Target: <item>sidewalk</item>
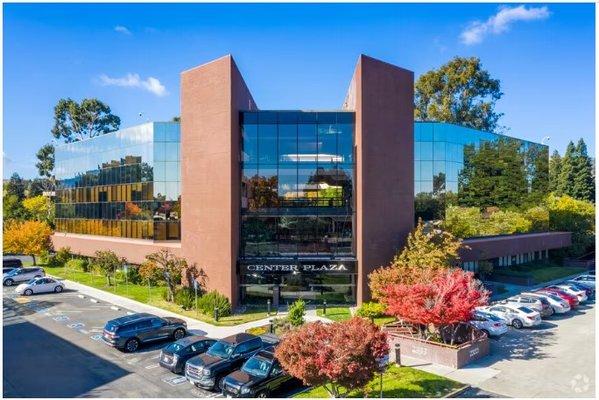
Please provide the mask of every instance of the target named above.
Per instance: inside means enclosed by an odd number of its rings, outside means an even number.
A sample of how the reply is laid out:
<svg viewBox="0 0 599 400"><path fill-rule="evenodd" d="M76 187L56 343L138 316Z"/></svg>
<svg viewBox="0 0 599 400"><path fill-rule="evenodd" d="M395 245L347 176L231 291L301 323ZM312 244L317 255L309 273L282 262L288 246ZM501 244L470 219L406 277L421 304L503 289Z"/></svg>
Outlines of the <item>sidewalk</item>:
<svg viewBox="0 0 599 400"><path fill-rule="evenodd" d="M65 287L78 292L83 295L94 298L102 302L113 304L120 308L134 312L142 312L154 314L161 316L175 317L186 320L189 332L199 335L204 335L215 338L222 338L237 333L243 332L248 329L268 324L269 320L275 316L270 317L233 326L217 326L195 319L130 299L68 280L60 279L65 283ZM305 316L307 322L317 321L330 322L330 320L322 317L318 317L315 312L308 310ZM276 316L280 317L287 314L279 312Z"/></svg>

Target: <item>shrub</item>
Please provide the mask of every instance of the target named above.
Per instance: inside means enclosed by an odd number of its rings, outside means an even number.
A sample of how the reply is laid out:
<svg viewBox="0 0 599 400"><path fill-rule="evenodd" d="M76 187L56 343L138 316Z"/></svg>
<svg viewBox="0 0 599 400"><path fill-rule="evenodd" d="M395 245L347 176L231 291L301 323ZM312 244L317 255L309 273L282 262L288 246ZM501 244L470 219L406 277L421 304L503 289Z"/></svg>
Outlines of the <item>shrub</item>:
<svg viewBox="0 0 599 400"><path fill-rule="evenodd" d="M90 268L89 265L88 261L83 259L74 258L69 260L64 264L67 269L71 270L75 270L83 272L88 272Z"/></svg>
<svg viewBox="0 0 599 400"><path fill-rule="evenodd" d="M185 287L180 287L175 290L174 297L174 301L176 304L181 306L184 310L188 310L194 308L195 298L195 294L193 288Z"/></svg>
<svg viewBox="0 0 599 400"><path fill-rule="evenodd" d="M70 247L62 247L57 250L55 256L54 254L54 258L57 264L57 266L64 266L68 260L70 260L72 257L71 251Z"/></svg>
<svg viewBox="0 0 599 400"><path fill-rule="evenodd" d="M120 269L116 271L115 276L117 280L125 281L130 284L142 284L142 278L139 273L138 267L136 266L128 265L126 275L124 269Z"/></svg>
<svg viewBox="0 0 599 400"><path fill-rule="evenodd" d="M215 306L219 311L219 316L223 317L231 315L232 310L230 300L226 297L215 290L205 294L198 299L198 308L203 314L212 316L213 314Z"/></svg>
<svg viewBox="0 0 599 400"><path fill-rule="evenodd" d="M301 299L297 299L289 308L289 312L287 316L287 319L291 325L295 327L303 325L304 321L305 309L305 302Z"/></svg>
<svg viewBox="0 0 599 400"><path fill-rule="evenodd" d="M372 320L372 319L383 316L385 312L385 305L375 302L367 302L363 304L357 309L356 314L361 317L367 318Z"/></svg>

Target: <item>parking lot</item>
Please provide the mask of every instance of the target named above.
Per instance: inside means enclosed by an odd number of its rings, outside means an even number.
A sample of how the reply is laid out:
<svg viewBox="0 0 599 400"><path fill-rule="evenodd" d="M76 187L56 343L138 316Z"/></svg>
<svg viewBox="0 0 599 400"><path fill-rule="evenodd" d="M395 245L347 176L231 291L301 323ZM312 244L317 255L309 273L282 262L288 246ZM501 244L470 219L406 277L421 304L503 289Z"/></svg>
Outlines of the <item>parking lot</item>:
<svg viewBox="0 0 599 400"><path fill-rule="evenodd" d="M3 294L3 393L4 397L220 397L223 395L198 389L190 384L184 377L171 373L158 365L159 352L165 343L142 347L138 352L130 354L121 352L106 345L99 339L105 321L127 314L125 309L113 310L111 304L92 302L89 297L81 298L77 292L69 291L59 294L36 295L27 297L16 296L13 288L3 287Z"/></svg>
<svg viewBox="0 0 599 400"><path fill-rule="evenodd" d="M469 369L489 367L494 372L493 376L477 385L482 389L512 397L594 397L595 393L595 301L588 301L576 309L565 314L552 316L542 322L541 326L517 330L510 328L509 332L500 339L491 341L491 355L467 367Z"/></svg>

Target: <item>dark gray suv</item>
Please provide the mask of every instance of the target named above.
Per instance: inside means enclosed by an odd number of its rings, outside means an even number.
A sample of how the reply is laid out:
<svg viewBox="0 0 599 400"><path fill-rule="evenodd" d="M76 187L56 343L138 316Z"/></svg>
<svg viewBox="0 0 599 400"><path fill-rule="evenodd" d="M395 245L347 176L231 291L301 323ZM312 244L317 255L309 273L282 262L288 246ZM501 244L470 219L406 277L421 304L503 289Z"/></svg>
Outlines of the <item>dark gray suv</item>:
<svg viewBox="0 0 599 400"><path fill-rule="evenodd" d="M107 322L104 328L102 338L105 343L113 347L129 352L134 352L139 348L140 344L150 342L167 339L178 340L184 337L187 333L187 326L185 321L179 318L167 317L160 317L146 313L139 313L118 318Z"/></svg>

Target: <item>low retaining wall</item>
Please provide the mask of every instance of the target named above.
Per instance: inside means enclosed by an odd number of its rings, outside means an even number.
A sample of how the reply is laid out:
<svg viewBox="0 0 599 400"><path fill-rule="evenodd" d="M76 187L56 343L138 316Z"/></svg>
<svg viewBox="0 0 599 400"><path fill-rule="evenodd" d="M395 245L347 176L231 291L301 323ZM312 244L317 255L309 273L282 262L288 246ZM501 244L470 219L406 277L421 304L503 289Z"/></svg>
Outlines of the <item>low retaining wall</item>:
<svg viewBox="0 0 599 400"><path fill-rule="evenodd" d="M415 358L429 363L441 365L456 369L461 368L469 363L489 355L490 348L488 339L485 335L471 342L458 346L452 346L423 340L402 335L390 334L389 337L392 350L398 343L400 347L400 356L405 357Z"/></svg>

